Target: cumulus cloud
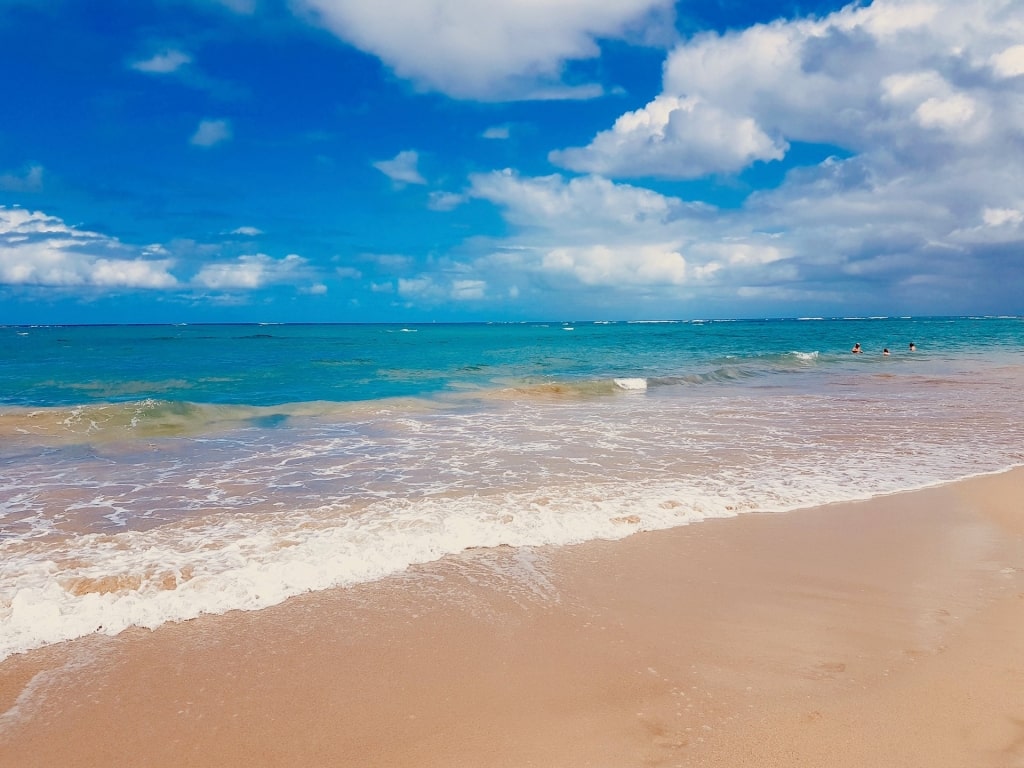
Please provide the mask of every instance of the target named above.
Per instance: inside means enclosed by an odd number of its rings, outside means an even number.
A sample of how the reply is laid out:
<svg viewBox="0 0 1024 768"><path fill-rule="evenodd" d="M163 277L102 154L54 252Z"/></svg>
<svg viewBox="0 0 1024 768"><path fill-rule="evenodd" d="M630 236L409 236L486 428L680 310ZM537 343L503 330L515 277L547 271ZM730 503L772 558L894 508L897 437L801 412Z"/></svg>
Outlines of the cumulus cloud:
<svg viewBox="0 0 1024 768"><path fill-rule="evenodd" d="M471 195L497 204L510 228L509 237L477 244L476 257L463 260L464 278L518 286L518 301L543 294L590 301L590 312L597 308L678 316L693 307L722 307L733 314L739 304L754 307L753 313L797 314L803 311L865 311L866 304L885 312L977 311L978 306L1018 306L1024 287L1024 199L1015 180L1021 171L1018 163L1000 169L994 159L980 170L974 157L938 165L914 179L879 173L865 157L830 160L793 174L779 188L754 194L738 209L718 209L595 176L567 179L557 175L530 179L506 170L471 178Z"/></svg>
<svg viewBox="0 0 1024 768"><path fill-rule="evenodd" d="M436 275L423 275L399 278L397 282L397 294L411 304L441 304L453 301L458 302L480 301L486 298L487 284L485 280L474 278L453 278L444 274ZM380 286L374 286L375 292L387 292Z"/></svg>
<svg viewBox="0 0 1024 768"><path fill-rule="evenodd" d="M626 292L648 288L667 295L675 288L708 275L702 263L688 264L687 251L694 246L703 225L715 212L707 206L693 205L642 188L619 184L594 176L566 179L558 175L528 179L508 170L471 177L471 194L500 206L507 221L514 225L518 232L472 264L480 279L517 284L524 275L551 285L603 288Z"/></svg>
<svg viewBox="0 0 1024 768"><path fill-rule="evenodd" d="M197 129L189 141L193 145L203 147L211 147L229 139L233 136L229 121L221 119L205 119L200 121Z"/></svg>
<svg viewBox="0 0 1024 768"><path fill-rule="evenodd" d="M131 62L130 67L138 71L151 74L168 74L176 71L192 62L192 57L188 53L175 49L165 49L146 59Z"/></svg>
<svg viewBox="0 0 1024 768"><path fill-rule="evenodd" d="M372 3L361 0L296 0L295 7L348 43L378 57L399 76L413 81L422 88L440 91L455 97L494 100L543 97L568 98L581 95L575 87L562 83L562 70L567 61L595 58L599 53L598 39L626 39L642 42L666 42L673 34L673 0L554 0L541 3L482 3L477 0L394 0L388 3ZM600 95L602 89L594 84L582 85L584 96Z"/></svg>
<svg viewBox="0 0 1024 768"><path fill-rule="evenodd" d="M1017 226L1024 222L1024 211L1018 210L1001 208L999 209L987 208L982 211L983 222L986 226L995 227L1002 227L1008 225Z"/></svg>
<svg viewBox="0 0 1024 768"><path fill-rule="evenodd" d="M838 307L859 300L886 309L954 311L988 303L1015 307L1024 293L1024 203L1019 180L1024 174L1024 45L1024 13L1010 0L878 0L870 5L853 5L823 18L779 21L725 34L704 33L678 45L665 62L662 93L646 105L625 114L586 145L551 152L550 160L590 176L523 178L509 171L473 177L471 194L499 205L512 233L473 263L481 276L495 281L498 273L525 293L567 284L608 288L606 296L625 295L647 286L649 297L714 300L741 299L765 308L772 302L822 302ZM776 188L752 193L739 208L718 210L646 190L634 180L646 177L681 179L737 172L757 162L783 160L797 142L836 153L818 164L792 168ZM634 185L615 183L613 178L633 178Z"/></svg>
<svg viewBox="0 0 1024 768"><path fill-rule="evenodd" d="M610 130L600 133L588 147L551 152L550 160L572 170L612 176L644 176L678 178L695 178L718 172L733 172L741 170L755 160L781 160L789 146L784 140L769 137L752 117L731 115L714 105L694 97L660 96L645 108L621 116Z"/></svg>
<svg viewBox="0 0 1024 768"><path fill-rule="evenodd" d="M547 250L541 258L539 268L548 273L569 275L581 284L591 286L657 286L680 285L685 282L687 265L684 257L678 252L666 247L643 245L616 248L605 245L592 245L584 247L560 247Z"/></svg>
<svg viewBox="0 0 1024 768"><path fill-rule="evenodd" d="M792 141L837 145L854 152L885 153L891 159L904 160L930 153L936 161L949 147L1008 140L1018 131L1021 89L1015 81L996 88L993 81L1016 78L1024 69L1021 14L1009 0L878 0L869 6L852 5L821 19L779 21L725 34L705 33L675 47L665 63L662 94L640 109L622 116L612 128L597 135L588 145L553 152L550 159L571 169L622 177L657 176L688 178L709 173L731 173L756 161L781 159Z"/></svg>
<svg viewBox="0 0 1024 768"><path fill-rule="evenodd" d="M1001 78L1009 78L1024 75L1024 44L1011 46L991 56L990 63L995 74Z"/></svg>
<svg viewBox="0 0 1024 768"><path fill-rule="evenodd" d="M160 289L171 288L179 283L170 270L174 263L170 258L153 258L165 254L157 247L136 251L109 237L68 225L63 220L40 212L17 208L0 207L0 284L22 286L65 287Z"/></svg>
<svg viewBox="0 0 1024 768"><path fill-rule="evenodd" d="M231 231L230 234L251 237L255 237L264 234L263 231L258 228L251 226L241 226Z"/></svg>
<svg viewBox="0 0 1024 768"><path fill-rule="evenodd" d="M221 291L256 290L273 284L293 282L307 263L305 259L295 254L291 254L281 259L276 259L264 254L242 255L233 261L205 264L194 277L192 281L194 285L208 289Z"/></svg>
<svg viewBox="0 0 1024 768"><path fill-rule="evenodd" d="M126 245L114 237L68 224L58 217L18 207L0 207L0 286L103 292L137 290L158 290L178 293L184 297L193 296L197 288L238 296L274 286L291 284L304 294L321 295L328 289L304 257L294 254L277 259L264 254L244 255L233 259L219 258L223 245L176 241L167 246L156 244L139 247ZM195 259L212 259L195 270ZM178 276L184 271L195 272L191 278Z"/></svg>
<svg viewBox="0 0 1024 768"><path fill-rule="evenodd" d="M707 208L699 205L688 205L679 200L667 197L644 188L614 183L606 179L594 176L567 179L557 174L543 177L525 178L510 169L471 176L471 196L488 200L502 207L508 220L524 229L555 230L574 232L593 230L603 234L615 227L622 227L624 231L641 229L646 226L671 221L690 213L697 214Z"/></svg>
<svg viewBox="0 0 1024 768"><path fill-rule="evenodd" d="M373 166L397 183L402 184L416 184L421 185L427 183L417 168L419 159L418 153L413 150L406 150L398 153L393 159L375 162Z"/></svg>

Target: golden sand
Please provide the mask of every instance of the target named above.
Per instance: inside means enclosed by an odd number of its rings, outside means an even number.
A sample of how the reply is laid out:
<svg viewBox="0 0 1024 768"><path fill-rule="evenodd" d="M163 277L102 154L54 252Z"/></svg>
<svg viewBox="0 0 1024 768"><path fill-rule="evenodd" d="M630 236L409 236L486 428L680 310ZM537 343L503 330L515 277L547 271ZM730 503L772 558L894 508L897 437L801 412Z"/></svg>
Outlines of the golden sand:
<svg viewBox="0 0 1024 768"><path fill-rule="evenodd" d="M10 658L0 668L0 767L134 766L417 766L565 766L819 766L1001 768L1024 766L1024 469L934 489L786 514L744 516L608 542L537 551L479 550L383 582L304 596L268 610L214 617L111 637L95 637Z"/></svg>

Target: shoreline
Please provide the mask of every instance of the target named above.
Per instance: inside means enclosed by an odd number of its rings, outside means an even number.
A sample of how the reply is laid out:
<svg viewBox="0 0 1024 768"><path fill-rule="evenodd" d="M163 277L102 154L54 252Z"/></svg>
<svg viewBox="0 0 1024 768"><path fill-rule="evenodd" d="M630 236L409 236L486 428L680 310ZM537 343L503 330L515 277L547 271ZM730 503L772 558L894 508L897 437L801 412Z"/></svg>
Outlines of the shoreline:
<svg viewBox="0 0 1024 768"><path fill-rule="evenodd" d="M783 513L754 514L561 548L475 550L369 584L303 595L259 612L237 612L108 637L95 636L14 656L0 663L0 764L37 766L140 765L583 766L669 765L1024 766L1024 469L1018 468L947 485Z"/></svg>

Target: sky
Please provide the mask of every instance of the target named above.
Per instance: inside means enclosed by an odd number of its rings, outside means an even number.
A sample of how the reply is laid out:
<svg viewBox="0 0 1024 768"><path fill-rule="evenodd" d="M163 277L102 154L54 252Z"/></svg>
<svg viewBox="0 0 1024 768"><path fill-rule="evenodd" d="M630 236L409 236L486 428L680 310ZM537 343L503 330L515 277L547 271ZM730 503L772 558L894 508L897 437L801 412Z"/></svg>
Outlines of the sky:
<svg viewBox="0 0 1024 768"><path fill-rule="evenodd" d="M847 5L825 0L507 0L0 0L0 65L7 74L0 100L0 323L391 322L1024 314L1024 0L878 0Z"/></svg>

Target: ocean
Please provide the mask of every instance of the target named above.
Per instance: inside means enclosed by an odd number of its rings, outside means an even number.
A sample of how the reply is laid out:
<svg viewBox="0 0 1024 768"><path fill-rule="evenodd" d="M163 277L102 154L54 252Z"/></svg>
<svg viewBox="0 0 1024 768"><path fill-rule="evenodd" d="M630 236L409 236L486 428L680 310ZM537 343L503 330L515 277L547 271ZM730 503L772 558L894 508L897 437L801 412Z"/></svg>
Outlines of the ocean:
<svg viewBox="0 0 1024 768"><path fill-rule="evenodd" d="M1024 465L1024 318L870 318L712 321L381 325L185 325L0 327L0 657L98 632L109 634L238 609L257 610L301 593L375 580L470 548L566 545L749 513L770 513L915 489Z"/></svg>

